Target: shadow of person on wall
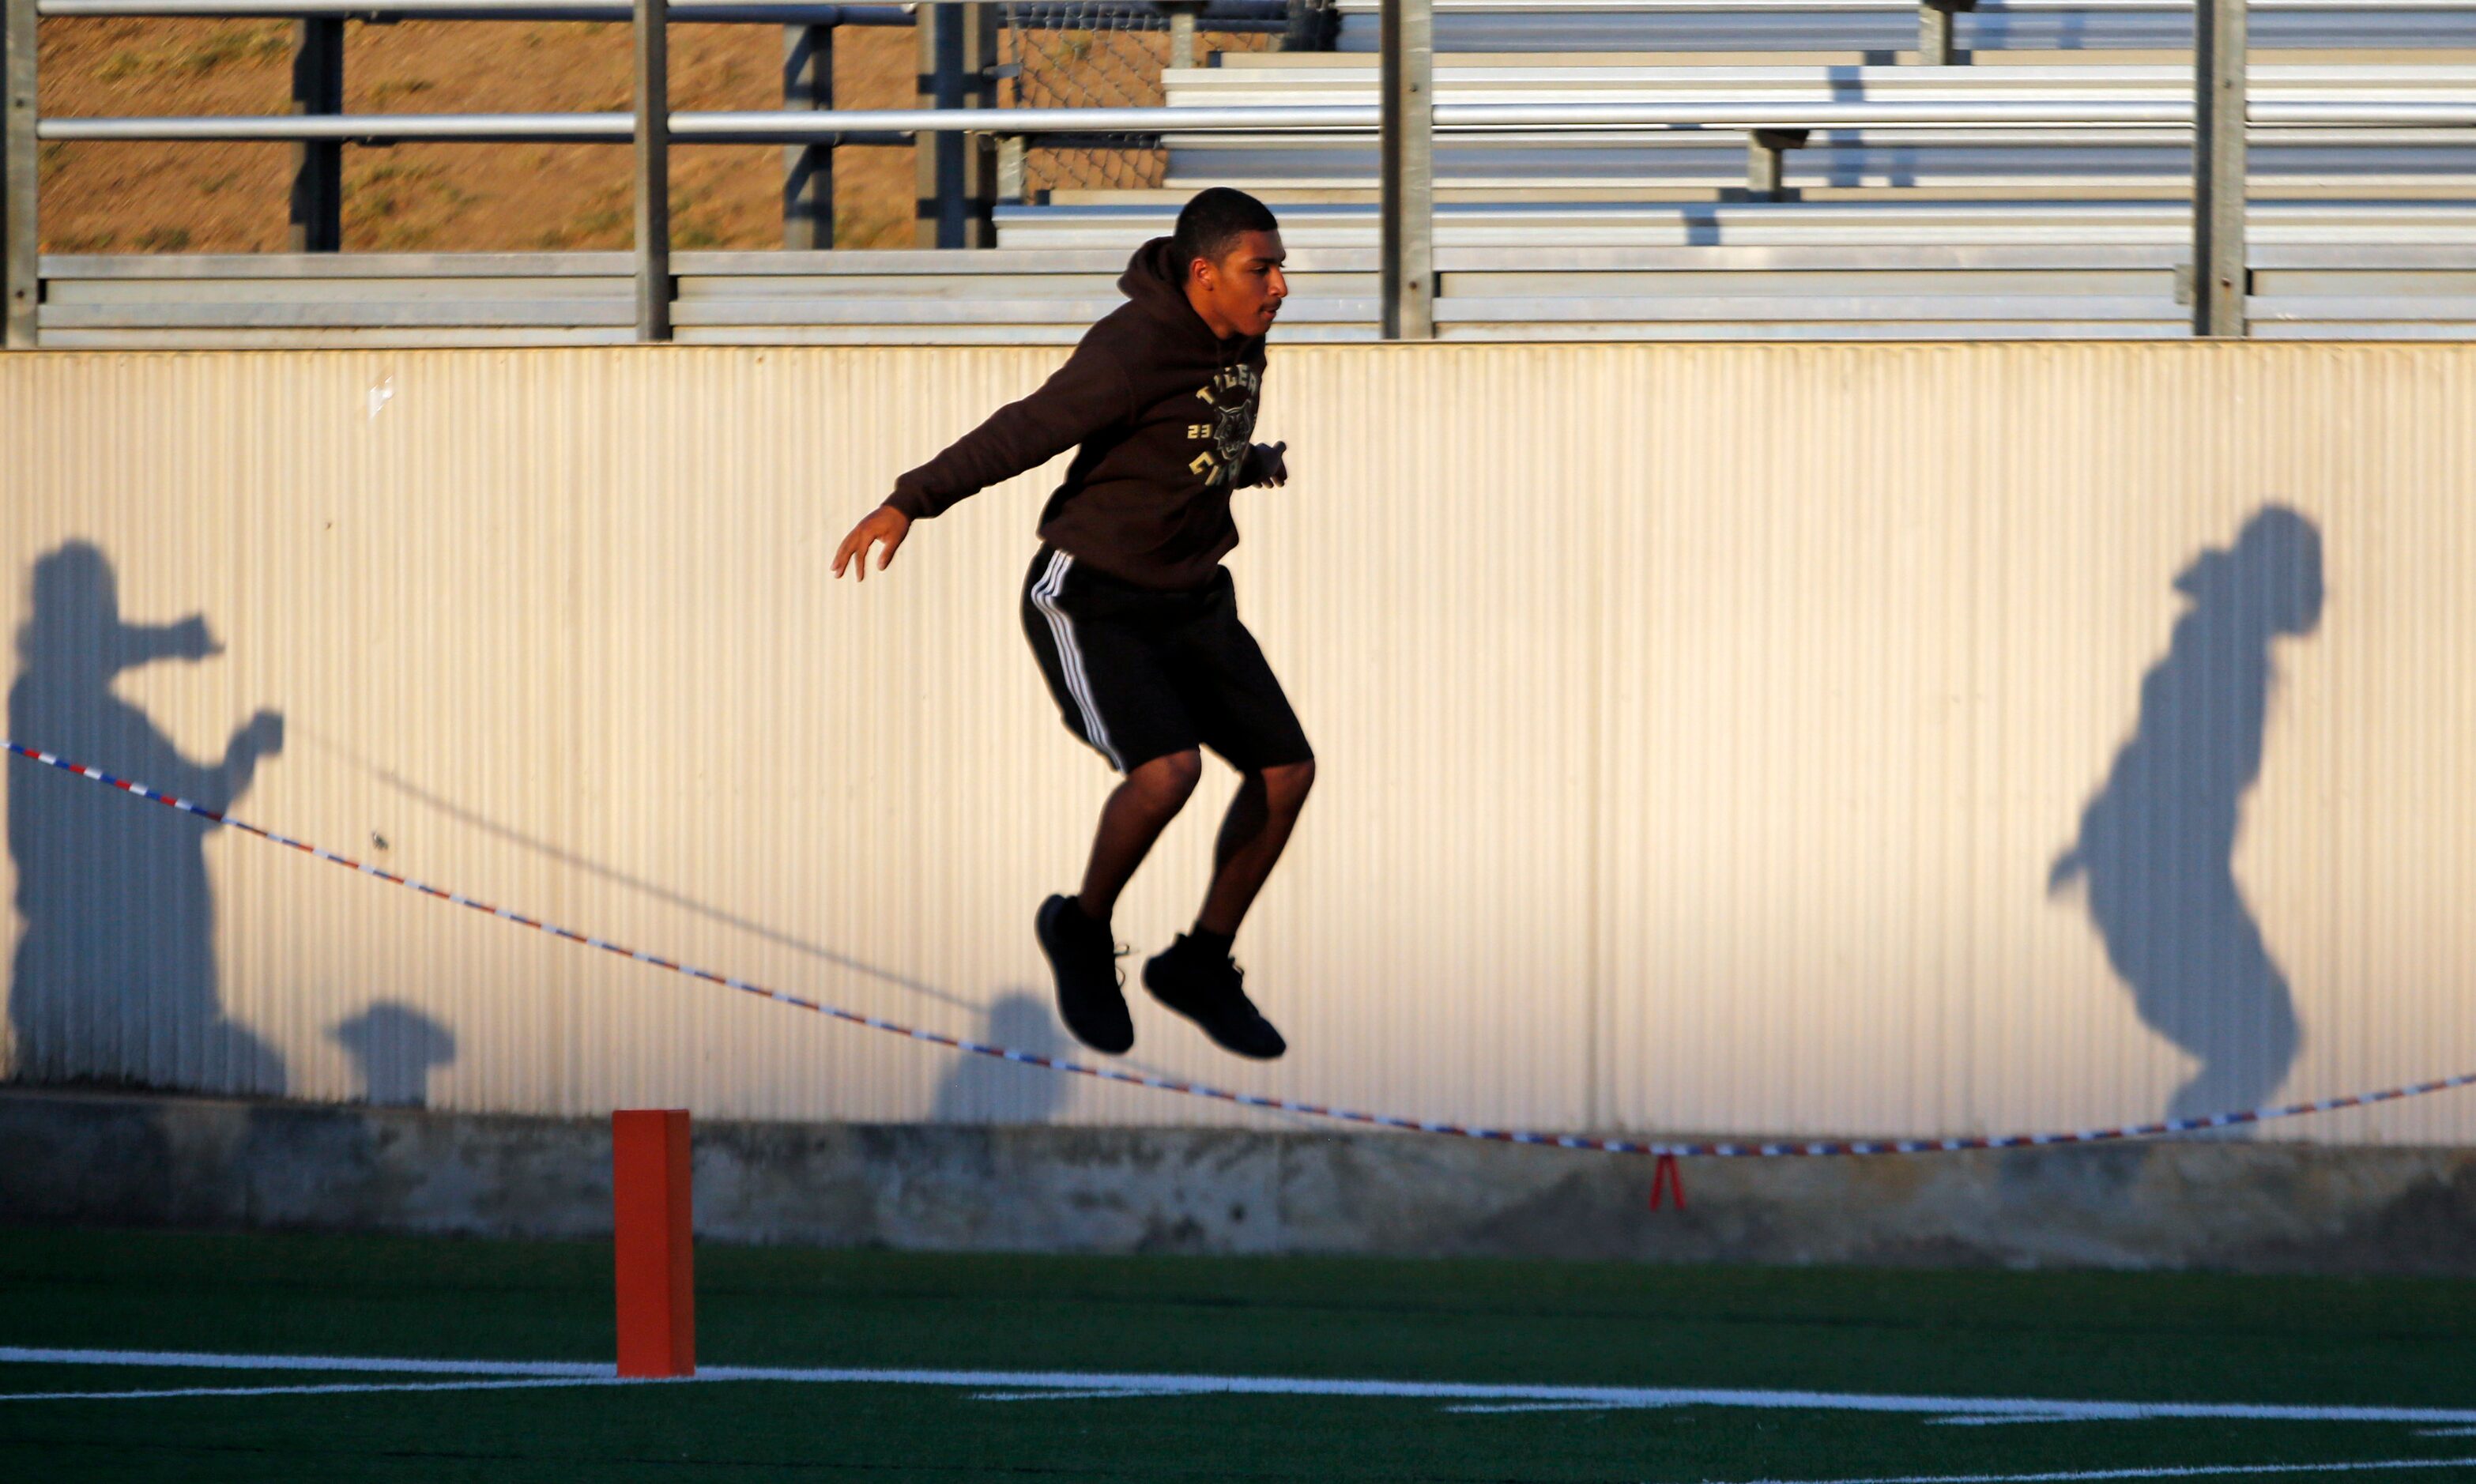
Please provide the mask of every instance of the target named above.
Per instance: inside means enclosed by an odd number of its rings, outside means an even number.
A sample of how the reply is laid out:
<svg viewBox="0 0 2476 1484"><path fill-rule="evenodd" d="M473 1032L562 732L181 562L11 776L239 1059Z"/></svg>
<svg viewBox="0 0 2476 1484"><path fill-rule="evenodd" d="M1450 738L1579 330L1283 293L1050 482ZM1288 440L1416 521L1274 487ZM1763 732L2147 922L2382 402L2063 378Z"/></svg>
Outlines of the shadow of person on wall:
<svg viewBox="0 0 2476 1484"><path fill-rule="evenodd" d="M1045 1124L1062 1110L1071 1091L1067 1076L1041 1067L1018 1064L970 1052L958 1052L939 1086L931 1114L935 1121L964 1123ZM985 1043L1047 1057L1061 1057L1068 1050L1056 1029L1057 1022L1044 997L1017 990L1001 997L989 1009L985 1032L976 1038Z"/></svg>
<svg viewBox="0 0 2476 1484"><path fill-rule="evenodd" d="M361 1082L363 1099L372 1105L427 1107L431 1070L454 1062L458 1044L451 1028L418 1010L401 1003L382 1002L331 1028L330 1035L354 1060Z"/></svg>
<svg viewBox="0 0 2476 1484"><path fill-rule="evenodd" d="M2289 987L2244 901L2232 865L2241 800L2261 769L2274 639L2312 632L2323 609L2321 539L2312 521L2274 505L2255 514L2229 549L2206 551L2175 580L2193 604L2175 625L2167 655L2142 680L2137 733L2118 753L2105 785L2084 810L2078 840L2051 868L2050 892L2084 878L2091 917L2143 1022L2199 1061L2198 1071L2173 1095L2166 1116L2186 1118L2260 1108L2283 1083L2300 1046L2300 1035Z"/></svg>
<svg viewBox="0 0 2476 1484"><path fill-rule="evenodd" d="M285 1066L277 1051L222 1014L213 944L214 915L203 847L212 822L130 798L43 765L16 762L8 782L8 829L22 930L8 1001L20 1077L30 1080L97 1079L280 1095L285 1088ZM281 715L262 710L235 733L220 763L194 764L111 686L121 672L162 659L201 660L221 653L201 615L160 627L122 623L112 567L95 546L67 543L35 562L32 617L19 633L21 670L8 696L12 739L223 811L246 792L260 759L282 752Z"/></svg>

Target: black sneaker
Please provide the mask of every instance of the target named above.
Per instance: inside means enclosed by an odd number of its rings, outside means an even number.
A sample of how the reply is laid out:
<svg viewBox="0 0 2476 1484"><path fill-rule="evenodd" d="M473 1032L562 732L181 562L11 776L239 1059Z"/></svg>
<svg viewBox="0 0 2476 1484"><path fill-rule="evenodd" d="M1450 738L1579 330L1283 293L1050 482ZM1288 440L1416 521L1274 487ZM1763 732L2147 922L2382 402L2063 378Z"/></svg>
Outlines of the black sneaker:
<svg viewBox="0 0 2476 1484"><path fill-rule="evenodd" d="M1135 1037L1115 961L1120 953L1106 926L1092 923L1070 897L1054 894L1044 902L1036 916L1036 934L1054 973L1060 1017L1076 1039L1093 1050L1115 1055L1127 1051Z"/></svg>
<svg viewBox="0 0 2476 1484"><path fill-rule="evenodd" d="M1243 973L1231 958L1211 956L1182 934L1170 949L1146 962L1141 977L1149 993L1162 1004L1198 1024L1214 1042L1233 1053L1255 1059L1273 1059L1283 1055L1287 1045L1277 1030L1260 1014L1242 990Z"/></svg>

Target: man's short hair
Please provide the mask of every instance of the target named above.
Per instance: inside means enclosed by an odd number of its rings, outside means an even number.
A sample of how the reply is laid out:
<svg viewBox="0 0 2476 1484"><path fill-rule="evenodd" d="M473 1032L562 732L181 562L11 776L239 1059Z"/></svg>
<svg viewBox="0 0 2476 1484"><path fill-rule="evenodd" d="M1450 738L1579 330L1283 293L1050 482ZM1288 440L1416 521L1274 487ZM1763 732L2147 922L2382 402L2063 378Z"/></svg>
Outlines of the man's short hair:
<svg viewBox="0 0 2476 1484"><path fill-rule="evenodd" d="M1230 187L1211 187L1199 193L1181 210L1172 239L1178 262L1191 275L1193 261L1200 258L1217 264L1246 232L1277 232L1277 223L1272 211L1259 199Z"/></svg>

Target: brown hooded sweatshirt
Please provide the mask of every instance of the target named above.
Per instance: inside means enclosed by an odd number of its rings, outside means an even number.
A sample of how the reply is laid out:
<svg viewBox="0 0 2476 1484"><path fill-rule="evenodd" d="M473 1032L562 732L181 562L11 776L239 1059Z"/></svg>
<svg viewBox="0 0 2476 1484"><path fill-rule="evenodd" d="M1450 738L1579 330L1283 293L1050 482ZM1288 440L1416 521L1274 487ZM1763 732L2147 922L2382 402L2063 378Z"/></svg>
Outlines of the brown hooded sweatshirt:
<svg viewBox="0 0 2476 1484"><path fill-rule="evenodd" d="M1032 394L1000 409L931 460L901 476L888 504L914 519L930 518L981 489L1039 466L1071 447L1080 447L1041 515L1039 536L1082 563L1142 587L1172 590L1201 586L1239 539L1230 510L1231 490L1256 482L1250 450L1266 354L1262 337L1217 337L1185 298L1185 274L1168 238L1155 238L1137 250L1118 285L1129 300L1089 330L1068 361Z"/></svg>

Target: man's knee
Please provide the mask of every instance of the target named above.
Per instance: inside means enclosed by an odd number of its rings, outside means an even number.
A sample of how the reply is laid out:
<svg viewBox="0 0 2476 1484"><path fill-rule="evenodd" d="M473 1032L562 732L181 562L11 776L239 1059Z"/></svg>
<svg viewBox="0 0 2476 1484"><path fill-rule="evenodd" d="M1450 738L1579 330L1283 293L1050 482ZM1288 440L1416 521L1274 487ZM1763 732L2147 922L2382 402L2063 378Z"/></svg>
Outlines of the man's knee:
<svg viewBox="0 0 2476 1484"><path fill-rule="evenodd" d="M1128 773L1127 781L1139 789L1149 803L1173 811L1182 806L1198 785L1201 775L1201 762L1199 751L1189 750L1153 758L1139 765Z"/></svg>
<svg viewBox="0 0 2476 1484"><path fill-rule="evenodd" d="M1276 810L1295 811L1302 805L1313 784L1316 772L1316 762L1311 758L1300 762L1268 768L1262 773L1268 804Z"/></svg>

